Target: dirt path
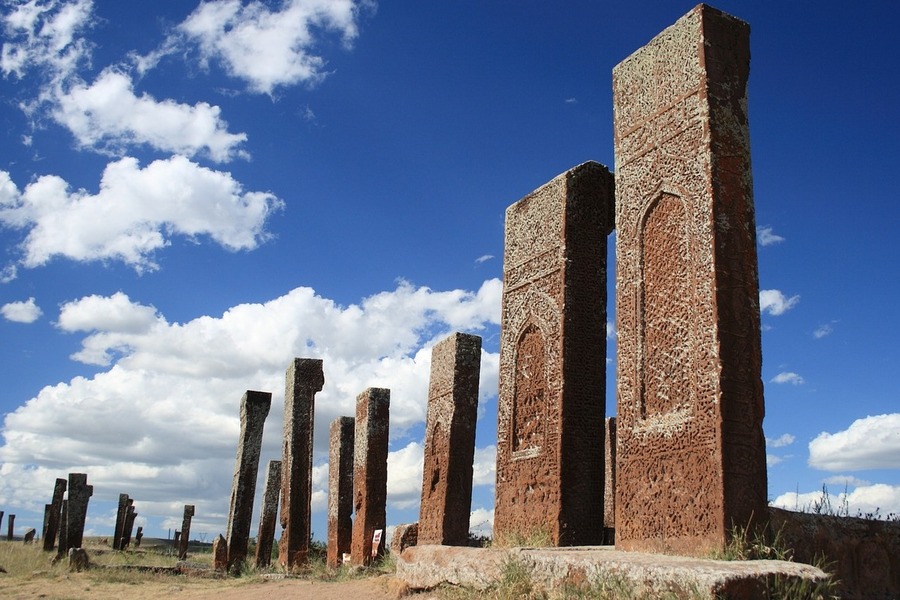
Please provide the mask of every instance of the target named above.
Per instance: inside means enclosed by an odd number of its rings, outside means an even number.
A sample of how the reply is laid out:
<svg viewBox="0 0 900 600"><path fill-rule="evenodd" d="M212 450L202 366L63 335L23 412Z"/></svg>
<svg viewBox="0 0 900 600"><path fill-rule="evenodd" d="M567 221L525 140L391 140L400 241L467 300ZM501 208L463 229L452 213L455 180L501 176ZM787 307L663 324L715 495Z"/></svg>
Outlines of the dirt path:
<svg viewBox="0 0 900 600"><path fill-rule="evenodd" d="M0 573L0 597L10 600L150 600L174 599L193 600L276 600L282 598L326 600L393 600L397 598L396 585L391 577L384 576L336 582L325 582L294 579L241 581L237 580L210 580L165 576L161 576L130 582L100 581L86 573L74 573L61 578L7 579ZM415 595L415 600L428 600L431 595Z"/></svg>

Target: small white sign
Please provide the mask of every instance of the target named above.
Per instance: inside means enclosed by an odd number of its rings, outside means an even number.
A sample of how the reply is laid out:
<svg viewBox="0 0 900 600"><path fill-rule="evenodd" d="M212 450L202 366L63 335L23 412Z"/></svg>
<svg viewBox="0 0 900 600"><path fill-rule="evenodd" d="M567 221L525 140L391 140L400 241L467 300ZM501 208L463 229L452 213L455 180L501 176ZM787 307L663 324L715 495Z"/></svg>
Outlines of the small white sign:
<svg viewBox="0 0 900 600"><path fill-rule="evenodd" d="M371 555L373 559L377 556L383 532L383 529L378 529L374 531L372 544L372 548Z"/></svg>

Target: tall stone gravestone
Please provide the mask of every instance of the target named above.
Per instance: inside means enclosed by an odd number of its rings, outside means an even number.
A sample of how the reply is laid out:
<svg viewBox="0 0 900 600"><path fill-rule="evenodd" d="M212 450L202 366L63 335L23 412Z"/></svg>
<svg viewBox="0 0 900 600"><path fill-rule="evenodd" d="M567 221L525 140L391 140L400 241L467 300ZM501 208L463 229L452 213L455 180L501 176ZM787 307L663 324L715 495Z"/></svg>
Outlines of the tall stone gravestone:
<svg viewBox="0 0 900 600"><path fill-rule="evenodd" d="M182 560L186 559L189 547L190 533L192 518L195 513L195 505L184 505L182 527L181 531L182 533L180 543L178 546L178 558Z"/></svg>
<svg viewBox="0 0 900 600"><path fill-rule="evenodd" d="M600 164L589 161L562 174L509 207L506 212L503 298L502 303L498 414L498 430L494 535L499 538L545 534L557 545L598 544L602 542L604 469L603 428L605 413L606 305L606 240L613 227L614 203L614 177Z"/></svg>
<svg viewBox="0 0 900 600"><path fill-rule="evenodd" d="M470 514L481 355L481 338L474 335L455 333L434 346L432 353L424 450L423 483L417 537L417 544L467 545Z"/></svg>
<svg viewBox="0 0 900 600"><path fill-rule="evenodd" d="M387 472L390 390L382 388L369 388L358 396L355 424L353 489L355 516L352 529L351 548L351 564L356 565L368 565L383 552L385 538L387 483ZM373 545L376 530L381 530L382 535L377 547Z"/></svg>
<svg viewBox="0 0 900 600"><path fill-rule="evenodd" d="M81 473L69 473L67 489L68 498L67 533L66 540L67 548L81 548L82 544L87 511L89 500L93 493L93 486L87 484L87 474Z"/></svg>
<svg viewBox="0 0 900 600"><path fill-rule="evenodd" d="M256 553L256 568L264 568L270 565L281 489L282 467L281 461L271 460L267 463L266 478L263 493L263 502L260 513L260 520L258 529Z"/></svg>
<svg viewBox="0 0 900 600"><path fill-rule="evenodd" d="M43 532L42 541L42 546L44 551L52 551L55 545L60 526L60 520L63 501L67 486L67 480L63 478L57 478L55 482L54 490L48 515L46 531Z"/></svg>
<svg viewBox="0 0 900 600"><path fill-rule="evenodd" d="M766 515L766 477L756 245L752 192L746 91L749 68L749 26L740 20L701 4L613 69L616 170L618 384L616 546L627 549L701 555L723 547L733 526L747 527Z"/></svg>
<svg viewBox="0 0 900 600"><path fill-rule="evenodd" d="M337 568L343 562L343 555L351 551L353 500L354 439L355 431L355 418L346 416L335 419L330 425L329 456L329 472L326 563L331 568Z"/></svg>
<svg viewBox="0 0 900 600"><path fill-rule="evenodd" d="M312 488L311 484L314 420L314 396L324 386L323 362L319 359L294 358L286 373L286 385L284 405L284 431L282 460L281 523L283 529L279 546L279 562L289 570L308 562Z"/></svg>
<svg viewBox="0 0 900 600"><path fill-rule="evenodd" d="M230 503L227 532L227 562L229 570L237 570L247 557L253 507L264 426L265 421L271 406L272 393L248 390L242 398L240 406L240 418L241 426Z"/></svg>

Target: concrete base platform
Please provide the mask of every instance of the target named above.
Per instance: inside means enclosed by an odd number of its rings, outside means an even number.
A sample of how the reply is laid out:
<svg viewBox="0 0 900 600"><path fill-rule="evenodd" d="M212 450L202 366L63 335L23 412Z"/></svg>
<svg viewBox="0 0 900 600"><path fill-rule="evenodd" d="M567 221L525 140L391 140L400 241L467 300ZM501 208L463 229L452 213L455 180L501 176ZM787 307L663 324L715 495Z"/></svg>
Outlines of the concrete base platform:
<svg viewBox="0 0 900 600"><path fill-rule="evenodd" d="M726 561L621 551L609 546L557 548L474 548L427 545L407 548L398 556L396 577L413 589L426 589L445 584L480 590L499 584L512 567L527 569L533 583L548 590L568 586L592 586L595 591L602 590L615 595L675 595L695 598L768 599L770 586L815 585L826 580L828 574L807 564L771 560L749 561Z"/></svg>

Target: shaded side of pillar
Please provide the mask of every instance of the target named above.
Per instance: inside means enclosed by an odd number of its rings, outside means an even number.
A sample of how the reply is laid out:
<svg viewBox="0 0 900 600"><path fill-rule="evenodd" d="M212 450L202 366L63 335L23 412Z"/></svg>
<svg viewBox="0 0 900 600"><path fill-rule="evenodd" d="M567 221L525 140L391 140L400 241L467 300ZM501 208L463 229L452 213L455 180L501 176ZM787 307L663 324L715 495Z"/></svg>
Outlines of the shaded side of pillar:
<svg viewBox="0 0 900 600"><path fill-rule="evenodd" d="M87 474L81 473L70 473L67 487L68 493L67 548L82 548L83 542L84 528L89 500L93 493L93 486L87 484Z"/></svg>

